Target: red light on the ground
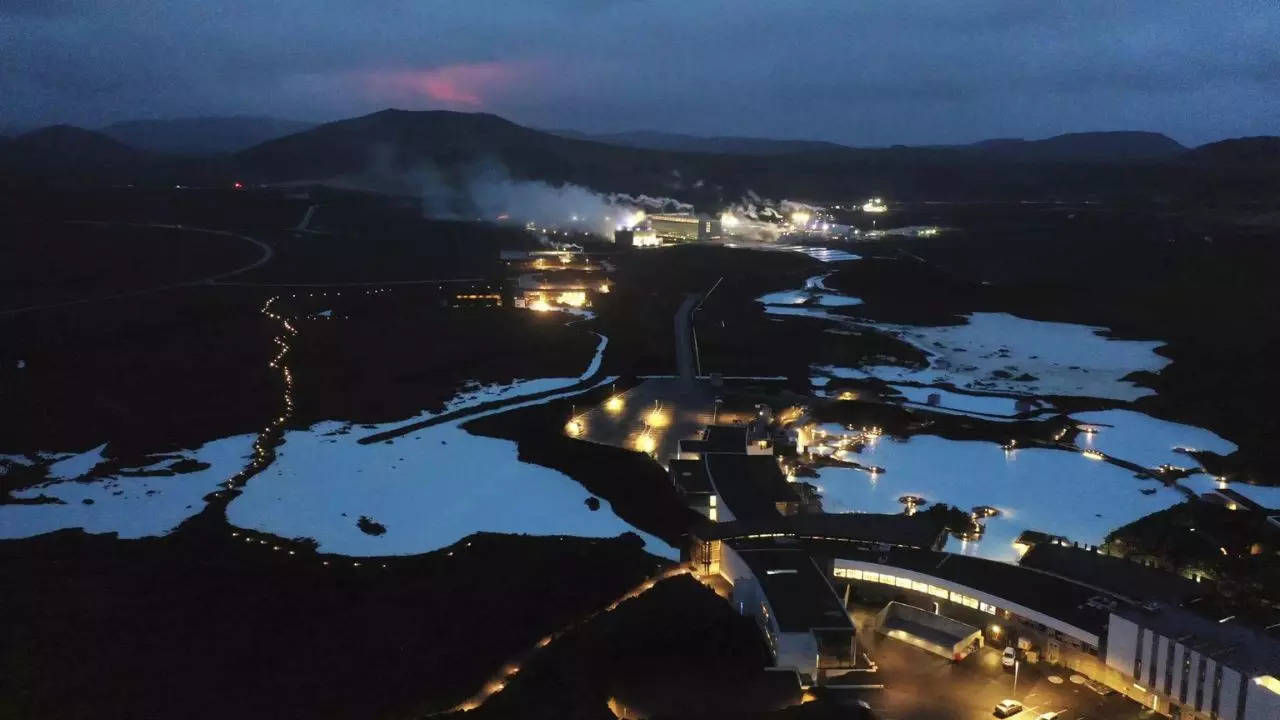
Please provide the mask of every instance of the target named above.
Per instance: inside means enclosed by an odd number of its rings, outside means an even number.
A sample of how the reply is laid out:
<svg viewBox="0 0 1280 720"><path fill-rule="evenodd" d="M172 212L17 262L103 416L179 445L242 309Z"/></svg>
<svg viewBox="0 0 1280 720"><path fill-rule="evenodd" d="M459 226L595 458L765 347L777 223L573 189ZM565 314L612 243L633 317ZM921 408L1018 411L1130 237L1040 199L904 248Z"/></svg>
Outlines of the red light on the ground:
<svg viewBox="0 0 1280 720"><path fill-rule="evenodd" d="M235 189L243 189L244 186L242 182L236 181L238 182L234 182L233 187Z"/></svg>

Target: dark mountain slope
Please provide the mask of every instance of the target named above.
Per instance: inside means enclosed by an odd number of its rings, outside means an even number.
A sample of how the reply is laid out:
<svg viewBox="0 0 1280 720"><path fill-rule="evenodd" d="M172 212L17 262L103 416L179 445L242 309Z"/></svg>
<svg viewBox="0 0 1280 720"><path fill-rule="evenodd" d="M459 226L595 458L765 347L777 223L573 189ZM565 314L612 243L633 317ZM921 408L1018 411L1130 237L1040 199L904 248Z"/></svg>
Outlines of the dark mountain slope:
<svg viewBox="0 0 1280 720"><path fill-rule="evenodd" d="M310 129L315 123L254 116L233 116L229 117L197 117L153 120L134 120L115 123L102 129L102 133L131 146L155 152L191 155L209 155L236 152L269 140Z"/></svg>
<svg viewBox="0 0 1280 720"><path fill-rule="evenodd" d="M8 174L25 175L51 179L84 180L117 178L141 171L155 160L150 154L125 145L103 134L73 126L57 125L27 133L0 145L0 170Z"/></svg>

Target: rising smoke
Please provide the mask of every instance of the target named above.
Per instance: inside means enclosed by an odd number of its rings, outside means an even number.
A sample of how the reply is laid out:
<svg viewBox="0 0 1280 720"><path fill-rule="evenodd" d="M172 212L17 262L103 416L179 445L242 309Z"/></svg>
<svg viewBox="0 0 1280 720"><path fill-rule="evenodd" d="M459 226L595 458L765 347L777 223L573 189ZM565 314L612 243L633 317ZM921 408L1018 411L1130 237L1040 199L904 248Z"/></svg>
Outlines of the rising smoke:
<svg viewBox="0 0 1280 720"><path fill-rule="evenodd" d="M410 177L421 189L423 213L430 218L490 221L553 230L589 232L608 239L618 227L630 227L642 221L646 212L692 213L695 206L672 198L600 192L572 183L556 185L544 181L516 179L502 163L493 158L446 172L433 167L417 168ZM822 209L802 202L785 199L775 201L748 190L738 201L726 204L719 214L724 234L771 242L803 223L796 220L817 215Z"/></svg>
<svg viewBox="0 0 1280 720"><path fill-rule="evenodd" d="M774 241L797 225L804 225L802 221L818 214L822 208L801 202L784 199L777 201L762 197L748 189L738 202L731 204L720 213L721 225L724 233L761 241Z"/></svg>
<svg viewBox="0 0 1280 720"><path fill-rule="evenodd" d="M644 212L693 212L693 206L671 198L598 192L570 183L555 185L541 181L515 179L501 162L490 160L469 165L448 177L437 171L422 171L415 174L422 182L423 212L428 218L482 220L553 229L557 228L588 232L609 238L618 226L632 226L641 219Z"/></svg>

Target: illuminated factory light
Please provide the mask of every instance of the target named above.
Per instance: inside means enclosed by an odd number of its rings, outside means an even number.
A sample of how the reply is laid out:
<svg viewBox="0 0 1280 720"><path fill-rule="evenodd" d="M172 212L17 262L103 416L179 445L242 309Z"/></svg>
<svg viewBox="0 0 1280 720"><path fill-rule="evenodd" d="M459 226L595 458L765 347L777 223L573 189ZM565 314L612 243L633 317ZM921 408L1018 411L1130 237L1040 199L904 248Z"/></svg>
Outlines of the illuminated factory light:
<svg viewBox="0 0 1280 720"><path fill-rule="evenodd" d="M605 409L611 413L618 413L624 408L624 401L620 395L615 395L607 400L605 404Z"/></svg>
<svg viewBox="0 0 1280 720"><path fill-rule="evenodd" d="M528 309L539 312L544 312L551 311L552 309L551 305L544 299L538 298L527 305Z"/></svg>
<svg viewBox="0 0 1280 720"><path fill-rule="evenodd" d="M656 442L650 434L646 433L639 436L636 441L636 448L642 452L648 454L653 453L656 449Z"/></svg>
<svg viewBox="0 0 1280 720"><path fill-rule="evenodd" d="M1083 451L1082 454L1085 457L1092 460L1102 460L1106 457L1100 452L1096 450L1089 449Z"/></svg>
<svg viewBox="0 0 1280 720"><path fill-rule="evenodd" d="M578 437L583 433L584 427L582 422L576 418L575 418L566 423L565 428L566 433L573 437Z"/></svg>
<svg viewBox="0 0 1280 720"><path fill-rule="evenodd" d="M800 227L807 226L811 218L811 214L806 211L796 211L791 214L790 219L793 226Z"/></svg>
<svg viewBox="0 0 1280 720"><path fill-rule="evenodd" d="M733 228L738 226L740 222L736 215L730 212L725 212L720 215L720 220L722 228L725 229Z"/></svg>
<svg viewBox="0 0 1280 720"><path fill-rule="evenodd" d="M882 213L887 211L887 206L880 197L876 197L869 200L862 207L863 212L874 213Z"/></svg>
<svg viewBox="0 0 1280 720"><path fill-rule="evenodd" d="M559 294L556 299L558 303L572 307L579 308L587 305L587 297L585 291L566 291Z"/></svg>

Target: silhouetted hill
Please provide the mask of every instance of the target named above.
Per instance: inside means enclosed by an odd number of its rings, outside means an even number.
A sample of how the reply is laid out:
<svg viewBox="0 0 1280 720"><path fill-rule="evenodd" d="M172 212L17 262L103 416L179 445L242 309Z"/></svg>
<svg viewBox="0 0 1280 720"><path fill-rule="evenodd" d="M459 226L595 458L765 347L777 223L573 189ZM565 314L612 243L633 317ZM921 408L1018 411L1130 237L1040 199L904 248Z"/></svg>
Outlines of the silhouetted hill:
<svg viewBox="0 0 1280 720"><path fill-rule="evenodd" d="M1280 166L1280 137L1272 136L1257 136L1224 140L1200 146L1191 151L1189 157L1192 161L1208 165L1233 166Z"/></svg>
<svg viewBox="0 0 1280 720"><path fill-rule="evenodd" d="M827 151L837 149L848 149L845 145L823 141L797 140L726 136L701 136L653 131L632 131L604 134L592 134L569 130L556 130L551 133L564 137L627 147L678 152L749 155L781 155L795 153Z"/></svg>
<svg viewBox="0 0 1280 720"><path fill-rule="evenodd" d="M68 125L56 125L21 135L0 146L0 167L5 173L30 175L47 179L83 180L90 179L115 179L143 172L157 160L147 153L128 146L100 133Z"/></svg>
<svg viewBox="0 0 1280 720"><path fill-rule="evenodd" d="M603 191L656 194L710 206L740 199L749 190L774 198L845 201L880 195L896 200L1079 200L1212 203L1273 199L1280 186L1280 166L1256 161L1256 153L1270 146L1267 140L1189 151L1163 135L1142 132L1080 133L1033 141L1002 139L957 147L828 148L824 150L762 155L651 150L565 137L525 127L486 113L388 110L331 123L261 143L232 155L197 158L148 153L127 147L103 135L76 128L52 128L21 137L0 149L6 176L31 175L61 182L215 185L240 180L252 184L320 182L368 190L418 195L446 184L457 188L478 173L559 184L570 182ZM1200 161L1195 158L1238 157L1236 164Z"/></svg>
<svg viewBox="0 0 1280 720"><path fill-rule="evenodd" d="M266 141L312 128L315 123L266 117L242 116L224 117L198 117L151 120L135 120L118 122L103 128L101 132L119 141L141 149L169 154L208 155L236 152Z"/></svg>
<svg viewBox="0 0 1280 720"><path fill-rule="evenodd" d="M387 110L362 117L330 123L237 153L235 161L244 178L256 182L334 181L370 189L421 193L425 185L456 180L462 172L478 163L500 164L513 176L555 183L572 182L601 190L666 194L697 203L736 200L749 189L770 197L813 198L858 198L873 194L902 199L939 199L1168 200L1180 197L1206 197L1213 192L1190 164L1182 161L1187 150L1163 134L1143 132L1078 133L1031 141L1003 139L958 147L851 148L833 145L827 150L767 155L711 153L643 149L561 136L524 127L493 115L450 112Z"/></svg>
<svg viewBox="0 0 1280 720"><path fill-rule="evenodd" d="M986 140L958 148L972 152L979 152L1004 161L1032 162L1116 163L1170 159L1188 151L1185 146L1160 133L1137 131L1111 131L1064 134L1040 140L1002 139Z"/></svg>
<svg viewBox="0 0 1280 720"><path fill-rule="evenodd" d="M420 192L424 183L450 179L453 173L482 164L500 165L517 177L556 182L572 181L597 187L612 185L619 187L655 187L653 180L670 172L671 165L654 152L571 139L523 127L492 114L443 111L407 111L391 109L356 118L325 124L312 129L258 145L233 156L236 164L245 177L255 182L310 181L335 181L379 189L412 189Z"/></svg>

